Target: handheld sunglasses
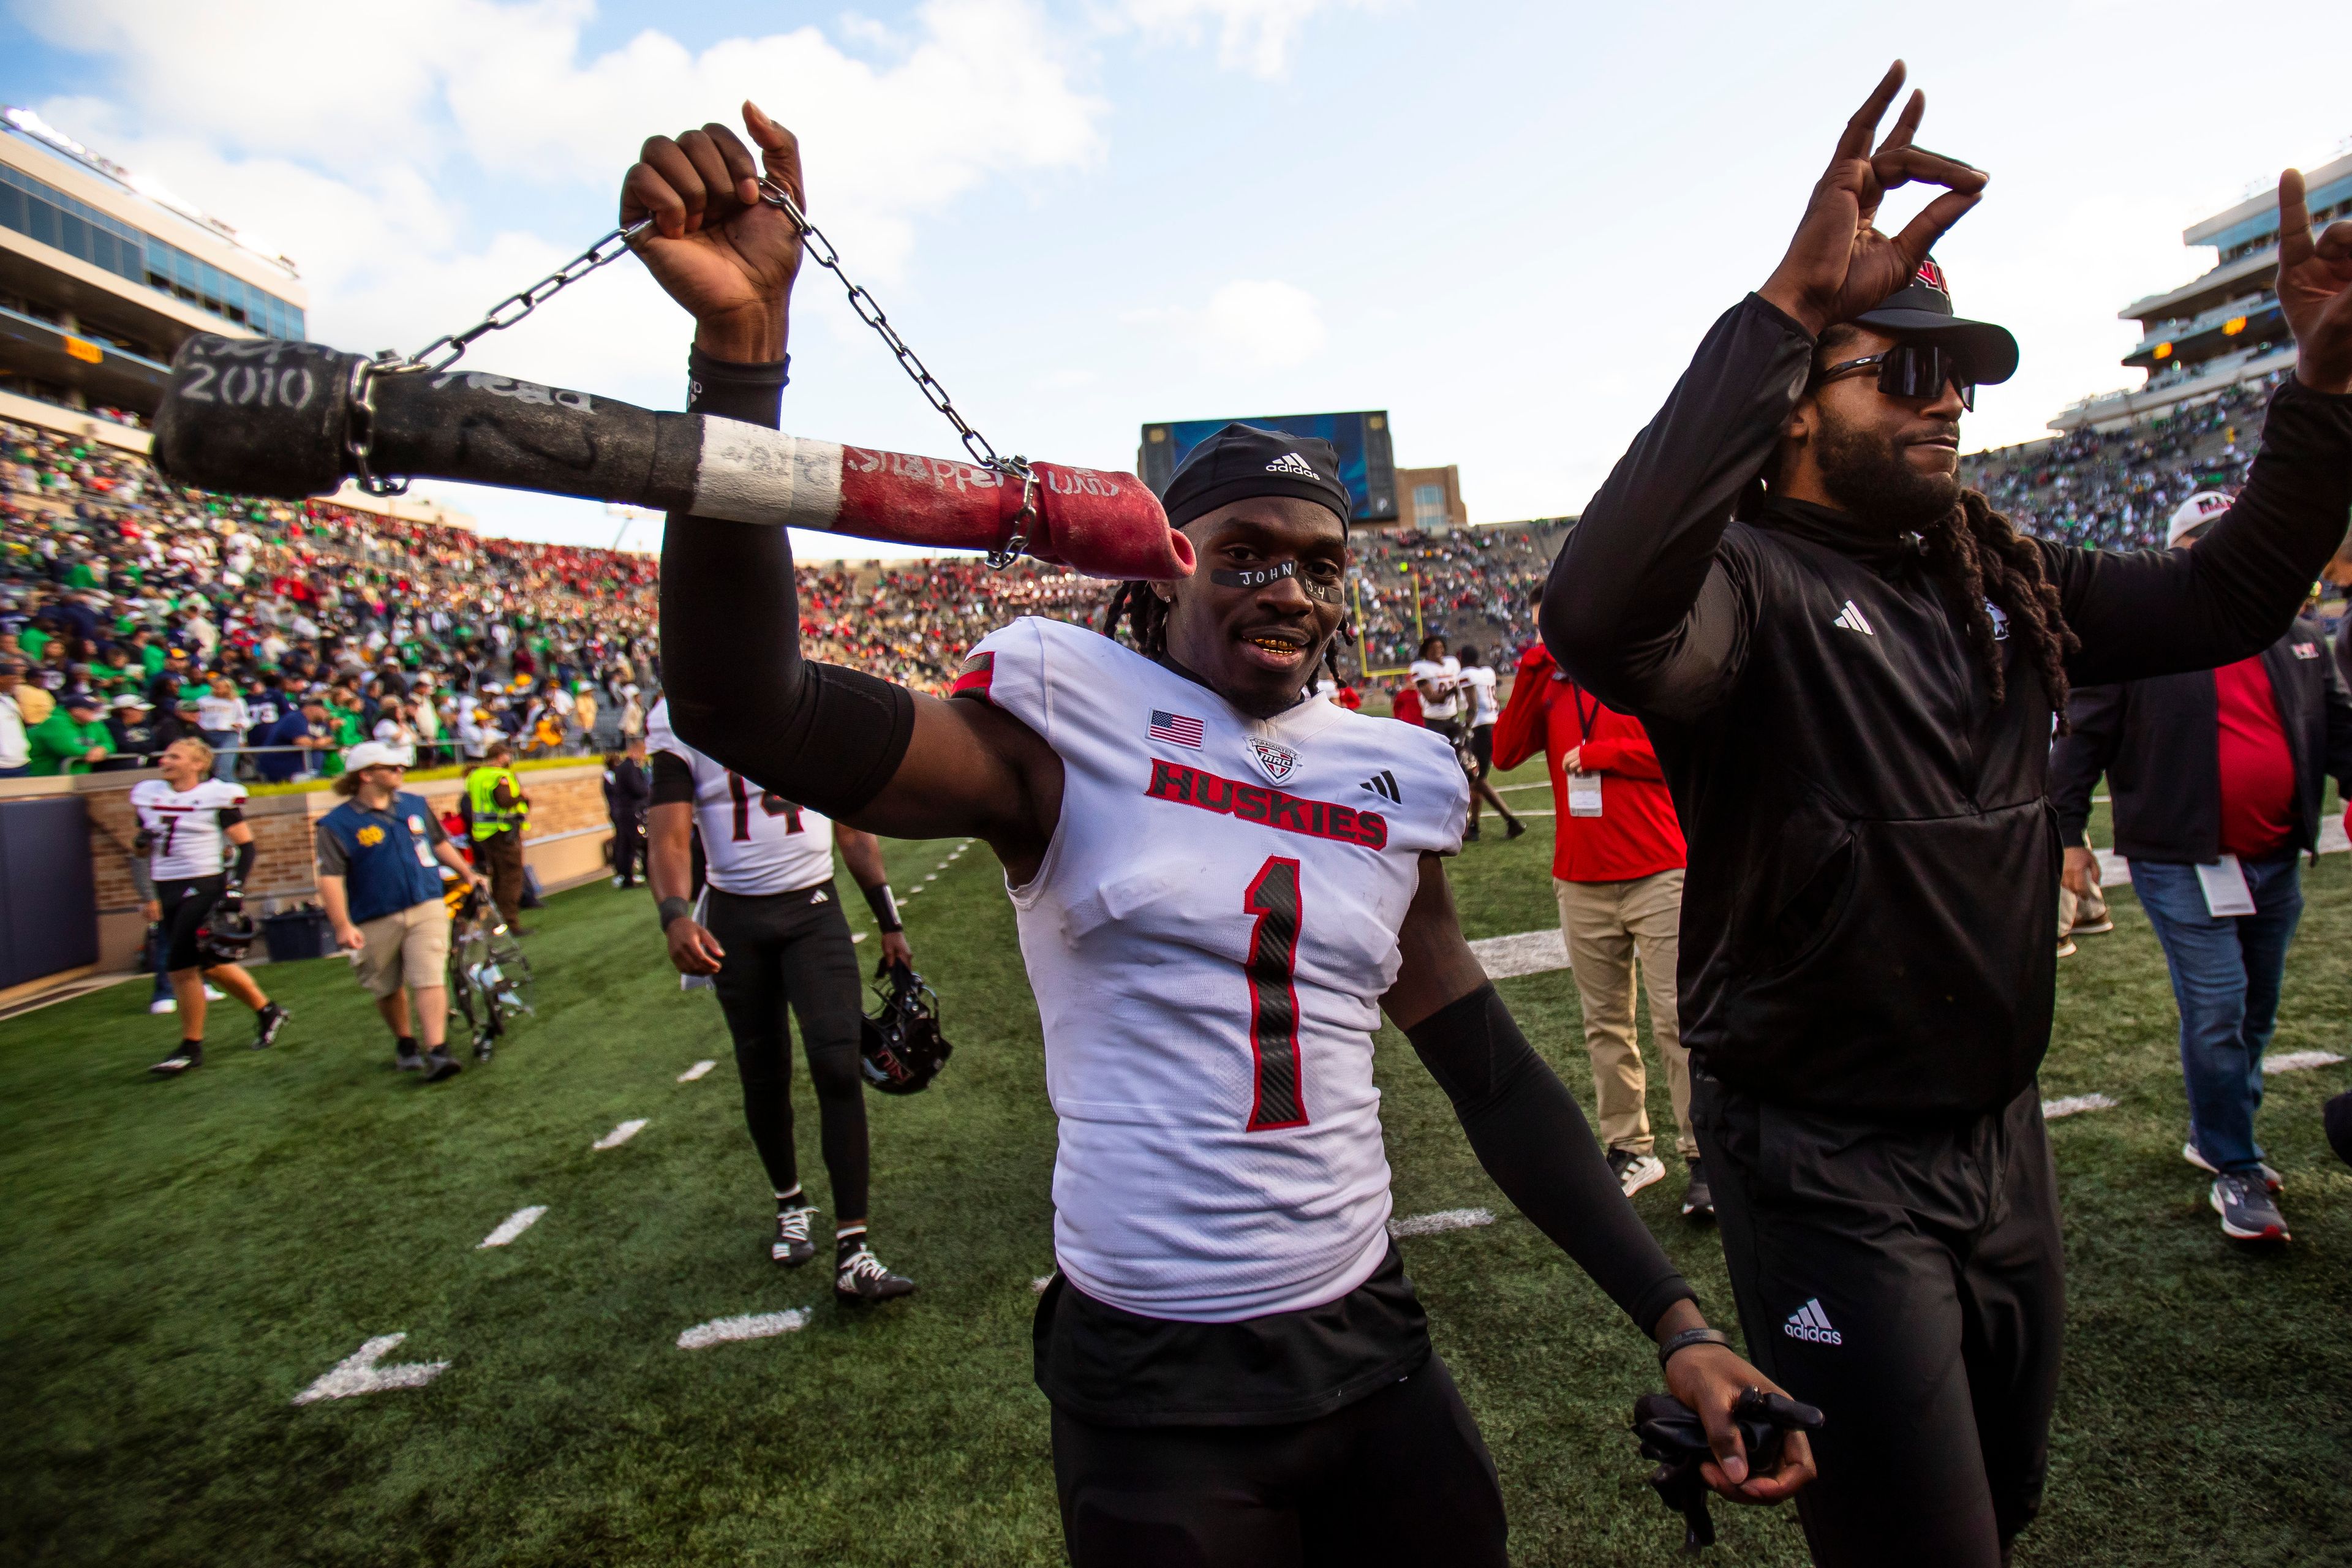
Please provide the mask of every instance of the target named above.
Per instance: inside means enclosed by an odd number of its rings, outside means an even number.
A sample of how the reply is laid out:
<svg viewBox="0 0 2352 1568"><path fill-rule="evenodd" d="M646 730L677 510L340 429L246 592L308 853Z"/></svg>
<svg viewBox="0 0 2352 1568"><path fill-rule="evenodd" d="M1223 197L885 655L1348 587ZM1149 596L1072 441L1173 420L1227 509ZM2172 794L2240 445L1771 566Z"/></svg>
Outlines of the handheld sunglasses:
<svg viewBox="0 0 2352 1568"><path fill-rule="evenodd" d="M1829 365L1811 380L1813 387L1870 369L1876 369L1878 389L1887 395L1912 398L1939 397L1946 384L1955 384L1965 410L1973 411L1977 382L1958 356L1948 350L1928 344L1906 342L1888 351Z"/></svg>

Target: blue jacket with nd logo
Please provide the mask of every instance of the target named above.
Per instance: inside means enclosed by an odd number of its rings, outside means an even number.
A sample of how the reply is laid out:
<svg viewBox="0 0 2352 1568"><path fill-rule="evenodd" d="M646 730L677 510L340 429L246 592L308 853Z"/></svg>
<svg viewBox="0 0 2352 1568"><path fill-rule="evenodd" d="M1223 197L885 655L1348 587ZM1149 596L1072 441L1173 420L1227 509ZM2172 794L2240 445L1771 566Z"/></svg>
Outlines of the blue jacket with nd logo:
<svg viewBox="0 0 2352 1568"><path fill-rule="evenodd" d="M320 819L314 836L320 875L344 878L351 921L358 925L443 897L443 879L433 848L447 837L423 797L402 792L382 811L367 811L355 799L348 800Z"/></svg>

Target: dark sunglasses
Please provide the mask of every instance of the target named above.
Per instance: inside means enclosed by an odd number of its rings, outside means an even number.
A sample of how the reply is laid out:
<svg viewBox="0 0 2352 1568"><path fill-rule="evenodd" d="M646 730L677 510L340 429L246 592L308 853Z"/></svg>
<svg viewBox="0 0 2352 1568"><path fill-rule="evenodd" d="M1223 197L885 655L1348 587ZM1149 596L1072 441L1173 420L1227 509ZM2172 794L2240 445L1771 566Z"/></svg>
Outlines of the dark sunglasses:
<svg viewBox="0 0 2352 1568"><path fill-rule="evenodd" d="M1940 395L1946 384L1956 385L1965 410L1973 411L1976 384L1957 355L1940 347L1906 342L1889 351L1829 365L1811 379L1812 387L1874 367L1878 371L1877 388L1886 395L1913 398L1933 398Z"/></svg>

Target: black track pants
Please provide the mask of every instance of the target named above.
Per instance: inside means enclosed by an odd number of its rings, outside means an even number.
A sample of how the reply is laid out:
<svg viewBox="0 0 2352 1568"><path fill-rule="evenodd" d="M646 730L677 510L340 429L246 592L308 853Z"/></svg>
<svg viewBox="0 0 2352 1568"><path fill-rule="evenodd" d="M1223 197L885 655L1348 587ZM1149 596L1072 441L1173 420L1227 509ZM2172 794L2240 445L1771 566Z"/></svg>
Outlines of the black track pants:
<svg viewBox="0 0 2352 1568"><path fill-rule="evenodd" d="M706 925L726 954L713 984L732 1035L748 1125L775 1192L789 1192L798 1182L793 1121L787 1006L796 1016L819 1107L822 1147L836 1219L867 1217L869 1162L860 1053L860 982L851 936L832 883L818 888L763 896L740 896L709 889Z"/></svg>
<svg viewBox="0 0 2352 1568"><path fill-rule="evenodd" d="M1311 1565L1498 1568L1506 1563L1506 1524L1496 1470L1473 1419L1442 1362L1433 1354L1419 1371L1388 1388L1312 1422L1261 1426L1107 1426L1053 1413L1054 1465L1067 1550L1076 1568L1307 1568Z"/></svg>
<svg viewBox="0 0 2352 1568"><path fill-rule="evenodd" d="M1824 1568L1903 1563L1903 1568L1998 1568L2003 1548L2036 1512L2042 1495L2063 1330L2063 1261L2053 1169L2034 1087L2001 1111L1951 1123L1887 1126L1765 1105L1694 1068L1694 1116L1751 1361L1796 1396L1823 1408L1827 1425L1812 1440L1820 1479L1799 1495L1799 1508L1815 1563Z"/></svg>

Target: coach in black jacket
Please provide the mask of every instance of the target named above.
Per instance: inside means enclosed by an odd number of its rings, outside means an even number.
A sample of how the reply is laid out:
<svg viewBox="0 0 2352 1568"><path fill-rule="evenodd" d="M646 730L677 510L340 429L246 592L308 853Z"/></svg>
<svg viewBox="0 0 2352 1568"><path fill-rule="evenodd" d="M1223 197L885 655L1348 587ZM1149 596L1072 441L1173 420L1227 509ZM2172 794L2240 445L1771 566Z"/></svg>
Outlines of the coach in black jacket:
<svg viewBox="0 0 2352 1568"><path fill-rule="evenodd" d="M1551 572L1541 626L1562 668L1648 726L1690 845L1678 973L1698 1132L1751 1355L1797 1396L1824 1406L1818 1482L1799 1499L1816 1563L1992 1567L2039 1505L2063 1323L2063 1248L2034 1077L2051 1029L2060 842L2044 788L2053 714L2070 679L2107 682L2231 662L2276 639L2344 531L2352 497L2352 224L2313 246L2299 175L2285 175L2280 297L2305 357L2271 407L2263 448L2234 513L2194 552L2101 553L2027 539L1957 482L1958 421L1976 384L2006 379L2016 359L2007 332L1955 318L1929 246L1979 197L1984 174L1911 145L1923 104L1916 96L1875 153L1869 140L1902 82L1899 64L1852 122L1773 278L1718 321L1671 396L1591 503ZM1894 240L1871 226L1885 188L1914 179L1949 187Z"/></svg>
<svg viewBox="0 0 2352 1568"><path fill-rule="evenodd" d="M2095 785L2104 773L2111 786L2116 851L2129 860L2134 888L2166 953L2179 1017L2179 1045L2190 1120L2183 1158L2213 1175L2210 1197L2226 1237L2253 1243L2288 1239L2275 1184L2253 1131L2263 1091L2263 1054L2274 1030L2284 961L2302 912L2299 855L2315 854L2326 775L2352 785L2352 708L2317 619L2302 616L2271 647L2225 668L2190 671L2076 690L2069 705L2070 731L2054 747L2050 775L2070 885L2079 892L2098 873L2084 836ZM2193 547L2215 521L2177 517L2173 542ZM2238 909L2216 900L2216 891L2243 893Z"/></svg>

